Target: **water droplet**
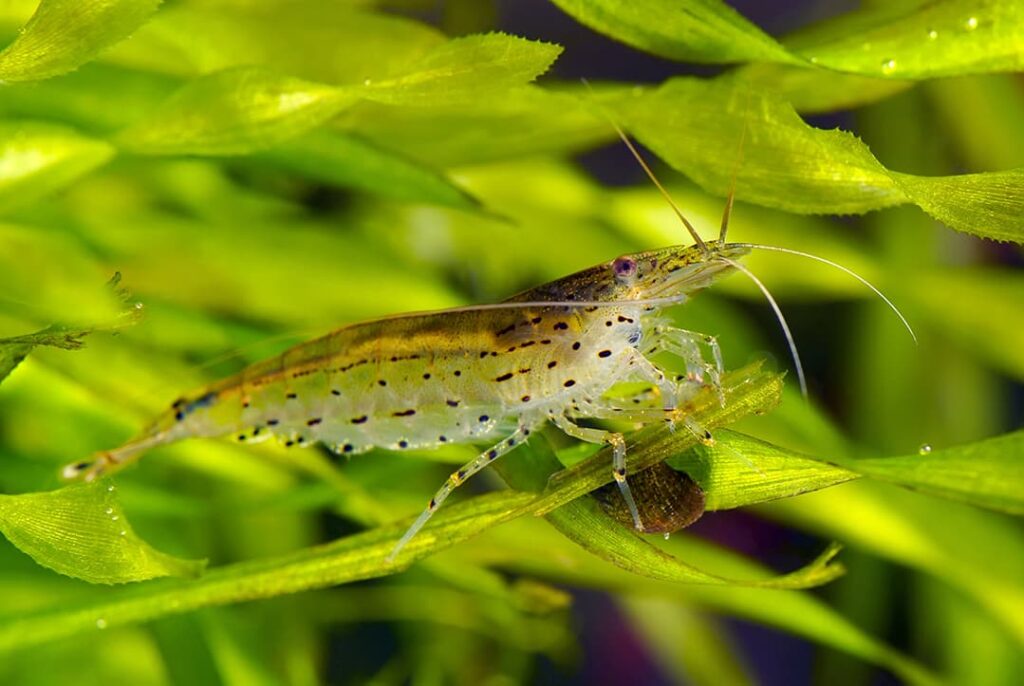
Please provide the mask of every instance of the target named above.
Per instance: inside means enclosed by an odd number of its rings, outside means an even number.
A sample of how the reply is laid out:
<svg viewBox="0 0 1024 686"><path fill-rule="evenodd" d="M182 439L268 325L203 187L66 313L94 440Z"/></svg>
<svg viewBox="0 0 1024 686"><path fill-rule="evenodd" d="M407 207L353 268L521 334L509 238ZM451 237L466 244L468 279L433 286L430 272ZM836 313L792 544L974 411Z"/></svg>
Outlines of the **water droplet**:
<svg viewBox="0 0 1024 686"><path fill-rule="evenodd" d="M144 304L141 302L135 302L134 306L136 310L140 310L144 308Z"/></svg>
<svg viewBox="0 0 1024 686"><path fill-rule="evenodd" d="M972 16L966 20L964 25L966 30L971 31L977 28L979 22L977 18Z"/></svg>
<svg viewBox="0 0 1024 686"><path fill-rule="evenodd" d="M112 521L118 521L119 517L118 515L112 515L111 518Z"/></svg>
<svg viewBox="0 0 1024 686"><path fill-rule="evenodd" d="M114 492L115 490L115 486L112 484L108 486L107 491L110 492Z"/></svg>
<svg viewBox="0 0 1024 686"><path fill-rule="evenodd" d="M120 532L120 536L124 537L127 535L127 531L125 530L121 530Z"/></svg>
<svg viewBox="0 0 1024 686"><path fill-rule="evenodd" d="M931 40L936 40L938 37L938 31L934 29L930 29L927 33L927 37Z"/></svg>
<svg viewBox="0 0 1024 686"><path fill-rule="evenodd" d="M669 532L665 532L663 535L664 540L669 540L671 536L671 533Z"/></svg>
<svg viewBox="0 0 1024 686"><path fill-rule="evenodd" d="M929 455L932 451L932 447L929 443L925 443L920 446L918 453L921 455Z"/></svg>
<svg viewBox="0 0 1024 686"><path fill-rule="evenodd" d="M896 61L893 59L887 59L882 62L882 69L883 73L889 74L894 72L896 68Z"/></svg>
<svg viewBox="0 0 1024 686"><path fill-rule="evenodd" d="M108 515L112 515L114 511L113 508L109 507L107 509L106 507L105 513Z"/></svg>
<svg viewBox="0 0 1024 686"><path fill-rule="evenodd" d="M819 62L819 58L815 56L811 56L810 58L809 56L809 60L812 64L816 64Z"/></svg>
<svg viewBox="0 0 1024 686"><path fill-rule="evenodd" d="M369 86L372 84L372 80L368 78L365 78L363 84L364 82L364 86Z"/></svg>
<svg viewBox="0 0 1024 686"><path fill-rule="evenodd" d="M99 629L106 629L108 625L107 621L103 618L98 618L96 621L96 627Z"/></svg>

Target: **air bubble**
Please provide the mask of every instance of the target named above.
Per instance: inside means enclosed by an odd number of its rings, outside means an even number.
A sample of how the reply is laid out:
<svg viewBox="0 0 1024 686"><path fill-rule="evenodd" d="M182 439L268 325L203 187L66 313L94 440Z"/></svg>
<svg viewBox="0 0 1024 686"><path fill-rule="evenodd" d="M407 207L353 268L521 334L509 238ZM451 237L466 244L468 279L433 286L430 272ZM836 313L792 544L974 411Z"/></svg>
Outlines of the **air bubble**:
<svg viewBox="0 0 1024 686"><path fill-rule="evenodd" d="M934 29L930 29L927 33L927 36L929 40L936 40L938 37L938 31Z"/></svg>
<svg viewBox="0 0 1024 686"><path fill-rule="evenodd" d="M663 535L664 540L668 541L670 539L671 535L671 533L669 532L665 532Z"/></svg>
<svg viewBox="0 0 1024 686"><path fill-rule="evenodd" d="M112 484L108 486L107 491L110 492L114 492L115 490L115 486Z"/></svg>
<svg viewBox="0 0 1024 686"><path fill-rule="evenodd" d="M112 515L111 517L111 521L118 521L119 517L118 515Z"/></svg>
<svg viewBox="0 0 1024 686"><path fill-rule="evenodd" d="M809 56L809 62L813 64L818 64L819 60L819 58L815 56L811 56L810 58Z"/></svg>
<svg viewBox="0 0 1024 686"><path fill-rule="evenodd" d="M893 59L887 59L883 61L881 66L883 73L890 74L894 72L896 68L896 61Z"/></svg>
<svg viewBox="0 0 1024 686"><path fill-rule="evenodd" d="M96 621L96 627L101 630L106 629L108 625L107 620L103 618L98 618Z"/></svg>
<svg viewBox="0 0 1024 686"><path fill-rule="evenodd" d="M120 536L125 537L127 536L127 531L125 530L121 530L120 532Z"/></svg>
<svg viewBox="0 0 1024 686"><path fill-rule="evenodd" d="M113 508L109 507L107 509L106 507L105 513L108 515L112 515L114 512Z"/></svg>
<svg viewBox="0 0 1024 686"><path fill-rule="evenodd" d="M925 443L920 446L918 451L919 455L929 455L932 451L932 447L929 443Z"/></svg>
<svg viewBox="0 0 1024 686"><path fill-rule="evenodd" d="M372 84L372 80L368 78L365 78L363 84L365 86L369 86Z"/></svg>
<svg viewBox="0 0 1024 686"><path fill-rule="evenodd" d="M972 16L968 18L965 22L964 26L966 30L971 31L977 28L979 23L977 18Z"/></svg>

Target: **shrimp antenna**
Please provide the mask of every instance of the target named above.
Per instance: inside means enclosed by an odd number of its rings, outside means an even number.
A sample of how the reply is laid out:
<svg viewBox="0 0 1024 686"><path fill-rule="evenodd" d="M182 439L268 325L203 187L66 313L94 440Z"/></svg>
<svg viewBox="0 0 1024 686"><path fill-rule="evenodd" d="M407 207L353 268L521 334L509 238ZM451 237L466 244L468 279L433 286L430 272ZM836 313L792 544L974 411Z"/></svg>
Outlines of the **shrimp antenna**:
<svg viewBox="0 0 1024 686"><path fill-rule="evenodd" d="M793 336L786 320L778 304L765 285L751 272L741 264L725 257L717 256L715 259L725 262L746 275L761 291L772 308L782 329L792 356L802 395L806 399L808 395L806 380L800 357Z"/></svg>
<svg viewBox="0 0 1024 686"><path fill-rule="evenodd" d="M822 257L794 249L749 243L733 244L740 247L792 254L820 262L836 268L854 278L873 292L890 308L899 319L907 330L916 345L918 341L916 335L907 319L893 302L888 298L876 287L866 279L847 267Z"/></svg>
<svg viewBox="0 0 1024 686"><path fill-rule="evenodd" d="M710 252L705 242L682 212L672 197L658 179L638 150L619 125L603 107L597 106L608 121L632 155L684 225L695 242L706 255ZM593 90L586 79L580 79L593 96Z"/></svg>

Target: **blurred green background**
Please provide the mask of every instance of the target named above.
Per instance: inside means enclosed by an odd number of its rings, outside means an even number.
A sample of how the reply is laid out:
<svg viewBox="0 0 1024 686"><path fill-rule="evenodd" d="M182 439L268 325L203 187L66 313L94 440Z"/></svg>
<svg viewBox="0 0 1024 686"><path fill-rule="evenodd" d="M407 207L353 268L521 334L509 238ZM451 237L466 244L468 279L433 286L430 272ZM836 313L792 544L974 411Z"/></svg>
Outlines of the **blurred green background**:
<svg viewBox="0 0 1024 686"><path fill-rule="evenodd" d="M686 241L684 230L620 144L600 111L610 112L640 140L682 209L705 236L715 236L725 192L735 176L738 197L729 238L801 249L843 263L879 285L916 327L918 346L879 300L840 272L784 255L753 255L746 263L777 295L790 321L811 382L810 403L799 398L791 372L780 408L732 427L794 451L833 460L918 454L1005 434L1024 425L1024 225L1024 81L1024 10L1015 2L961 3L734 2L737 15L712 2L306 1L46 2L17 39L39 2L0 1L0 166L0 339L58 326L91 330L81 350L37 346L0 386L0 493L19 494L55 489L59 466L120 443L180 394L342 324L391 313L492 301L623 253ZM624 571L580 548L539 518L523 517L440 553L398 575L300 593L252 592L253 601L184 611L173 585L147 580L124 590L57 575L3 540L0 554L0 681L11 684L616 683L1018 683L1024 671L1024 539L1018 518L879 482L863 480L792 498L708 515L687 532L654 544L691 564L729 576L799 568L836 539L848 574L820 589L786 591L679 584ZM163 447L116 479L119 501L140 536L161 551L218 567L283 556L414 514L470 447L397 456L380 450L340 465L319 448L298 452L208 440ZM755 288L732 277L673 312L682 327L718 335L729 369L764 358L783 371L791 366L778 325ZM489 472L459 499L503 486ZM115 627L99 609L134 607ZM118 271L127 302L103 286ZM550 434L554 447L573 453L571 442Z"/></svg>

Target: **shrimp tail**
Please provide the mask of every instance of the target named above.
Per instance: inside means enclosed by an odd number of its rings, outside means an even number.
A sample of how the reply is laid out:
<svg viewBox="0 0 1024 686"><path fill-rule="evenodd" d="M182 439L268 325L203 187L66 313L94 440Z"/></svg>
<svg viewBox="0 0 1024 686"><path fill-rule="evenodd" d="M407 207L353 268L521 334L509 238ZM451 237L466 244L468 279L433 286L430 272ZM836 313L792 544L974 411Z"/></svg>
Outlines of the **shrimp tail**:
<svg viewBox="0 0 1024 686"><path fill-rule="evenodd" d="M167 432L143 434L114 449L94 453L91 458L71 463L64 466L61 471L61 477L65 480L75 480L91 482L115 472L137 459L145 451L153 447L173 440L168 436Z"/></svg>

